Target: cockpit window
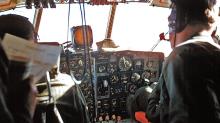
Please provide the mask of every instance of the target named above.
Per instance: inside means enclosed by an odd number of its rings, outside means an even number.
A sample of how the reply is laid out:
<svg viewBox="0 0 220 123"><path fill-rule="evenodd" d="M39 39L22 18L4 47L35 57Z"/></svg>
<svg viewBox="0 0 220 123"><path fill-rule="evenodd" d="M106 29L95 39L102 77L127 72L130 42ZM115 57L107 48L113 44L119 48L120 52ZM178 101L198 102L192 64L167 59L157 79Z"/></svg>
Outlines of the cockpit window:
<svg viewBox="0 0 220 123"><path fill-rule="evenodd" d="M120 49L144 51L151 51L154 46L159 42L154 51L170 52L170 46L168 41L160 41L159 35L162 33L166 34L168 30L167 22L167 18L171 9L166 8L149 6L149 4L145 3L132 3L126 4L122 4L118 4L117 7L114 18L113 23L111 38L116 44L120 46ZM79 4L71 4L69 9L69 4L59 4L54 8L44 8L42 15L38 34L40 41L52 42L56 41L61 43L72 40L70 29L75 26L79 26L82 25L82 17ZM91 26L93 33L93 43L92 47L95 51L97 48L96 43L105 39L106 35L106 31L108 26L110 8L110 5L93 5L85 4L84 7L85 17L84 24ZM23 15L33 20L34 16L35 9L27 9L24 7L22 8L17 8L14 10L7 11L7 13L15 13Z"/></svg>
<svg viewBox="0 0 220 123"><path fill-rule="evenodd" d="M130 4L121 4L117 5L117 7L113 22L112 32L111 37L112 40L123 49L136 50L150 51L151 49L156 43L160 39L159 34L163 32L165 33L168 29L167 24L167 18L170 10L166 8L153 7L143 3L134 3ZM55 9L44 9L43 13L39 33L41 41L52 41L67 42L67 32L71 27L76 26L82 25L82 19L80 10L80 6L77 4L72 4L70 9L69 24L68 28L68 5L60 5ZM108 24L110 5L98 6L89 5L85 4L85 20L86 24L91 26L93 33L93 43L92 47L96 50L96 42L102 41L105 37ZM72 40L70 31L68 35L68 40ZM168 48L170 47L168 43ZM154 49L157 50L158 48Z"/></svg>

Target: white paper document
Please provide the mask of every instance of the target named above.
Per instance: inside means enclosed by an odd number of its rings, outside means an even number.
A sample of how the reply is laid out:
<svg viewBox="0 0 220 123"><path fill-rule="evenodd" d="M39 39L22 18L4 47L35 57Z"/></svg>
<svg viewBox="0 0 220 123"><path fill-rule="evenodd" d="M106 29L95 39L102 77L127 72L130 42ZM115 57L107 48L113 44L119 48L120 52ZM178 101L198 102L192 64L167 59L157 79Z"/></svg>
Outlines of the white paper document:
<svg viewBox="0 0 220 123"><path fill-rule="evenodd" d="M46 71L49 71L53 66L57 64L58 57L60 56L60 51L61 49L59 45L58 45L38 44L9 34L6 34L3 40L2 45L6 53L9 60L17 61L28 62L29 68L28 67L29 73L27 74L35 76L34 77L34 81L36 82L46 74Z"/></svg>

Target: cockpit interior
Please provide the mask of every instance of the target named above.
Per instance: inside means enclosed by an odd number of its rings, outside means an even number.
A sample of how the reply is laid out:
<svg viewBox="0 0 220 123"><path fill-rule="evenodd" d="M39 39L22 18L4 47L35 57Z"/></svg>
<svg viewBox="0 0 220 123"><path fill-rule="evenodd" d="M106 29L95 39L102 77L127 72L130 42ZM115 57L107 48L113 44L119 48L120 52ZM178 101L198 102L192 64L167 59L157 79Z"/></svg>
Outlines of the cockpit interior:
<svg viewBox="0 0 220 123"><path fill-rule="evenodd" d="M47 82L44 80L36 84L39 92L38 96L39 104L47 104L52 97L54 102L64 95L67 90L75 84L81 89L88 107L90 121L93 123L99 122L106 123L131 123L126 105L128 96L135 93L138 88L146 86L152 89L157 83L163 66L163 62L172 50L169 43L168 32L168 23L167 18L170 12L171 0L0 0L0 15L13 13L22 15L28 18L33 24L38 35L38 42L58 42L61 48L57 69L59 73L67 74L72 77L70 82L51 81ZM48 117L41 112L43 118ZM45 119L42 123L46 123ZM218 31L216 34L220 34Z"/></svg>

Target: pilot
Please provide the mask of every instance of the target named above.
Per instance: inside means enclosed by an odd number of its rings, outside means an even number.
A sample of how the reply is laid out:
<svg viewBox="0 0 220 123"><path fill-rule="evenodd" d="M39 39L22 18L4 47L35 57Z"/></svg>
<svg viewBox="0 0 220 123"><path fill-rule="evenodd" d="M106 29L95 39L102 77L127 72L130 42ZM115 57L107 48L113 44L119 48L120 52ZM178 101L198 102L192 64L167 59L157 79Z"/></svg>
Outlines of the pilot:
<svg viewBox="0 0 220 123"><path fill-rule="evenodd" d="M150 121L153 123L160 123L160 95L161 87L160 89L161 85L159 81L158 83L155 87L151 94L149 95L148 100L148 105L146 111L146 116L149 120ZM169 39L171 47L172 48L176 47L175 46L174 43L176 31L175 32L176 27L175 29L176 23L176 11L175 6L172 2L171 7L171 12L168 18L169 35Z"/></svg>
<svg viewBox="0 0 220 123"><path fill-rule="evenodd" d="M24 79L21 77L14 77L19 74L23 75L26 68L25 65L26 63L15 62L9 61L2 47L0 46L0 81L0 121L2 123L32 123L32 118L34 113L35 107L37 102L36 101L37 90L34 84L35 82L33 81L31 76L26 79ZM18 15L12 14L8 14L4 15L0 15L0 39L1 41L6 33L23 38L29 41L33 41L37 38L34 32L34 28L31 22L26 17ZM19 64L20 68L19 70L18 66Z"/></svg>
<svg viewBox="0 0 220 123"><path fill-rule="evenodd" d="M163 123L219 123L220 121L219 101L220 99L220 87L219 80L220 82L220 77L218 73L220 73L220 46L213 41L211 35L217 25L217 21L219 9L219 0L174 0L176 12L175 35L173 42L172 41L173 50L166 60L163 66L162 73L159 81L161 85L160 108L160 122Z"/></svg>

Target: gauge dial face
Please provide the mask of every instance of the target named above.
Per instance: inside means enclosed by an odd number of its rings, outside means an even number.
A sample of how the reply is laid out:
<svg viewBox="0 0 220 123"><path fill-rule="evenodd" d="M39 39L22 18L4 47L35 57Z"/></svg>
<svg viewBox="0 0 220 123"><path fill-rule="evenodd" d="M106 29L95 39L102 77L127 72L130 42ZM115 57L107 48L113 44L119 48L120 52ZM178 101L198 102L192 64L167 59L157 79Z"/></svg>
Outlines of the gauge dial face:
<svg viewBox="0 0 220 123"><path fill-rule="evenodd" d="M131 77L131 81L134 82L135 82L139 81L141 77L139 73L133 73Z"/></svg>
<svg viewBox="0 0 220 123"><path fill-rule="evenodd" d="M136 89L137 91L137 86L133 84L129 86L129 92L131 93L135 93Z"/></svg>
<svg viewBox="0 0 220 123"><path fill-rule="evenodd" d="M117 72L117 63L112 62L114 63L109 63L107 69L108 73L112 73L111 74L115 72L116 70Z"/></svg>
<svg viewBox="0 0 220 123"><path fill-rule="evenodd" d="M112 75L110 78L111 83L117 83L119 80L118 76L116 75Z"/></svg>
<svg viewBox="0 0 220 123"><path fill-rule="evenodd" d="M98 66L98 72L101 73L105 72L106 70L106 66L103 64L102 64Z"/></svg>
<svg viewBox="0 0 220 123"><path fill-rule="evenodd" d="M120 77L121 83L126 83L130 81L130 74L127 74L123 73L123 75L122 73Z"/></svg>
<svg viewBox="0 0 220 123"><path fill-rule="evenodd" d="M147 70L143 72L142 75L142 79L147 82L150 82L151 75L151 71Z"/></svg>
<svg viewBox="0 0 220 123"><path fill-rule="evenodd" d="M83 66L83 62L82 59L80 59L77 61L77 65L81 67Z"/></svg>
<svg viewBox="0 0 220 123"><path fill-rule="evenodd" d="M119 61L118 65L120 70L123 71L127 71L132 67L132 63L131 58L124 56L120 58Z"/></svg>

